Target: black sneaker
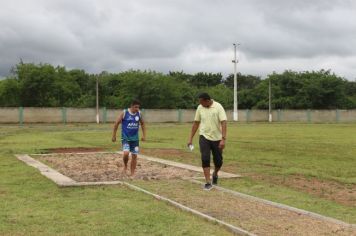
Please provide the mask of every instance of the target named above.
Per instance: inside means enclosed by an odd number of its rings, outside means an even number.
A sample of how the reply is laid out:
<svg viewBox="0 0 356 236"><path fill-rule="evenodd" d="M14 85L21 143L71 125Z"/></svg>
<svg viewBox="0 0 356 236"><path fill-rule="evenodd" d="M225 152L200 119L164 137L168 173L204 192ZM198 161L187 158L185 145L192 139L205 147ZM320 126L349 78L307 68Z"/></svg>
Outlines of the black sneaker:
<svg viewBox="0 0 356 236"><path fill-rule="evenodd" d="M208 191L212 189L213 187L211 183L206 183L204 186L204 190L207 190Z"/></svg>
<svg viewBox="0 0 356 236"><path fill-rule="evenodd" d="M217 176L213 175L212 178L212 183L213 185L217 185L218 183L218 176L216 175Z"/></svg>

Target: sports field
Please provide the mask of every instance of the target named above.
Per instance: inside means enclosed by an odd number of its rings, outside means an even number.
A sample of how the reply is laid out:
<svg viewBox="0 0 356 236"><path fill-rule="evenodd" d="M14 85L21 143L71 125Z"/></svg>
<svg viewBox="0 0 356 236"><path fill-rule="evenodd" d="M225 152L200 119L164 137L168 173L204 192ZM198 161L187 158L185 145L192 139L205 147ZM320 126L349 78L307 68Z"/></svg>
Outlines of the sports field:
<svg viewBox="0 0 356 236"><path fill-rule="evenodd" d="M36 170L19 161L13 155L17 153L43 153L52 148L75 147L94 147L109 151L118 150L117 146L111 142L111 124L97 125L27 125L22 127L6 125L0 126L0 230L1 235L20 235L29 233L39 235L57 234L78 235L98 234L173 235L230 235L225 229L142 194L120 186L59 188L52 182L44 177ZM220 185L230 189L304 209L352 223L356 223L356 124L270 124L260 123L238 124L229 123L227 145L224 154L224 162L223 171L241 174L245 177L220 181ZM147 124L147 141L141 144L143 153L148 155L196 165L200 165L198 148L192 153L187 150L186 144L191 124ZM182 191L176 187L179 183L165 181L164 185L167 192ZM140 186L155 189L150 181L140 181ZM197 138L193 144L198 147Z"/></svg>

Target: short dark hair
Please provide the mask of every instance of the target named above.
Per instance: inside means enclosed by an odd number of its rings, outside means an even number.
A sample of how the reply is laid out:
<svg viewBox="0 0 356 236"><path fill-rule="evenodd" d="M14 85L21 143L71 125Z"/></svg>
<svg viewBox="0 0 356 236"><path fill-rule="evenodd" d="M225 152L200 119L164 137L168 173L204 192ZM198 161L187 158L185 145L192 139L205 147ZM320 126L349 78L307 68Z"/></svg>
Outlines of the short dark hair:
<svg viewBox="0 0 356 236"><path fill-rule="evenodd" d="M131 106L138 105L139 105L140 107L141 103L138 99L134 99L133 101L132 99Z"/></svg>
<svg viewBox="0 0 356 236"><path fill-rule="evenodd" d="M200 99L207 100L211 100L211 98L209 94L204 92L205 93L200 93L198 97Z"/></svg>

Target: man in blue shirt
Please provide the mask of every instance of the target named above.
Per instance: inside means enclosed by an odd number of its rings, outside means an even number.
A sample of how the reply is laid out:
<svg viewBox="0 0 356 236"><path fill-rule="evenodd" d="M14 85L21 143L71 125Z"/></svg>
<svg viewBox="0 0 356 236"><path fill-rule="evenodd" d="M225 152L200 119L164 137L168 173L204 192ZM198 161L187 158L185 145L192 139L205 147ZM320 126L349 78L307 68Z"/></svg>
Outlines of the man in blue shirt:
<svg viewBox="0 0 356 236"><path fill-rule="evenodd" d="M121 122L122 124L122 129L121 136L123 152L124 170L125 174L126 174L130 151L132 157L130 169L131 171L131 176L135 175L135 171L137 163L137 156L139 152L139 127L141 123L142 135L141 141L145 141L146 131L144 122L139 109L140 107L140 103L138 100L134 100L131 104L130 108L124 110L119 116L114 126L112 138L112 142L116 142L116 133Z"/></svg>

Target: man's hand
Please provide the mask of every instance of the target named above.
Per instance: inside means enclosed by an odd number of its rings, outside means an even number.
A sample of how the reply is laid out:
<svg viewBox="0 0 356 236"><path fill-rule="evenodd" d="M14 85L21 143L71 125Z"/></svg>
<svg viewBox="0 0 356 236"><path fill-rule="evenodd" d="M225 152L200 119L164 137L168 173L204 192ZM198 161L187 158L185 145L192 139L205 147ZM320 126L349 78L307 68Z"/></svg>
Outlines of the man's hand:
<svg viewBox="0 0 356 236"><path fill-rule="evenodd" d="M222 151L225 147L225 141L223 140L221 140L219 144L219 147Z"/></svg>
<svg viewBox="0 0 356 236"><path fill-rule="evenodd" d="M187 146L192 145L192 139L190 138L187 143Z"/></svg>
<svg viewBox="0 0 356 236"><path fill-rule="evenodd" d="M116 142L116 136L113 136L112 138L112 142Z"/></svg>
<svg viewBox="0 0 356 236"><path fill-rule="evenodd" d="M200 121L194 121L192 128L191 133L188 140L187 146L192 145L192 143L194 136L196 132L199 127L200 123Z"/></svg>

